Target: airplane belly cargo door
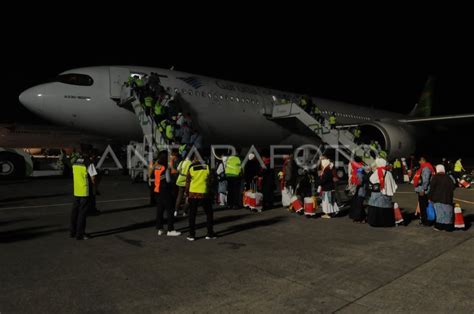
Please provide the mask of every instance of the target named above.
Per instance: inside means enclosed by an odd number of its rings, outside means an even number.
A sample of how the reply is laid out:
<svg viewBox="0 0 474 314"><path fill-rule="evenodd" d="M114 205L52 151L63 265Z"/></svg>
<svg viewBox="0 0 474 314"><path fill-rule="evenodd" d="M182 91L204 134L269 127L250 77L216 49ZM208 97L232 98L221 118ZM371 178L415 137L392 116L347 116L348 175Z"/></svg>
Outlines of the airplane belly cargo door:
<svg viewBox="0 0 474 314"><path fill-rule="evenodd" d="M110 78L110 97L116 99L120 99L121 95L121 90L124 83L128 81L130 75L130 71L128 68L116 67L111 67L109 68Z"/></svg>

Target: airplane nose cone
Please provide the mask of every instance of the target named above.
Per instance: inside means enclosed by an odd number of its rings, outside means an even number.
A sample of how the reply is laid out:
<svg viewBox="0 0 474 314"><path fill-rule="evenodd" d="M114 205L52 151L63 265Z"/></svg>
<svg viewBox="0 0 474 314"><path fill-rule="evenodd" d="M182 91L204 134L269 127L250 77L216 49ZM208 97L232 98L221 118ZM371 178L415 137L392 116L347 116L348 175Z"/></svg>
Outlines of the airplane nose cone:
<svg viewBox="0 0 474 314"><path fill-rule="evenodd" d="M44 102L44 95L38 87L33 87L26 90L19 95L19 101L26 107L31 110L36 112L41 111L42 111Z"/></svg>

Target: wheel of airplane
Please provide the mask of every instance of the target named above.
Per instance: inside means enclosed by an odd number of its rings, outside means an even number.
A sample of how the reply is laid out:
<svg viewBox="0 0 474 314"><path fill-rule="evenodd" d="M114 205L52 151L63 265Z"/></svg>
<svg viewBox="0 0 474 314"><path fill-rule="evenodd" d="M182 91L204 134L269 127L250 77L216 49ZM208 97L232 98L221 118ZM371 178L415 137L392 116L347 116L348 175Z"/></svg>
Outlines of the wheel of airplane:
<svg viewBox="0 0 474 314"><path fill-rule="evenodd" d="M20 178L25 176L25 163L24 159L20 156L7 152L0 152L0 178Z"/></svg>

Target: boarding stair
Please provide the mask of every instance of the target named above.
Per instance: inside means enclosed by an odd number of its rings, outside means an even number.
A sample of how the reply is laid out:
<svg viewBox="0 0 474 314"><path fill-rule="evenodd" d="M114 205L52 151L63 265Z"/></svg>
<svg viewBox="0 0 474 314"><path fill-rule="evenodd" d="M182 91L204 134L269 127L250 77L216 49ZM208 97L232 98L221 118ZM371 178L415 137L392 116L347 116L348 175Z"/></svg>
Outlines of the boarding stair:
<svg viewBox="0 0 474 314"><path fill-rule="evenodd" d="M143 176L143 181L146 181L148 176L148 165L153 159L153 153L166 149L167 143L159 128L155 122L152 116L147 114L144 107L140 102L140 97L129 87L123 84L120 100L118 103L119 106L133 110L139 121L143 134L143 141L139 142L131 141L128 147L128 152L129 173L133 180ZM162 101L162 105L166 106L168 102L173 100L172 96L171 98Z"/></svg>
<svg viewBox="0 0 474 314"><path fill-rule="evenodd" d="M296 118L320 138L323 142L331 147L345 159L350 162L356 155L362 158L366 164L370 164L378 152L374 152L374 149L369 146L364 144L360 145L355 142L355 137L349 129L341 126L331 130L326 120L322 124L309 114L302 108L295 103L274 103L269 112L264 113L268 119L273 120Z"/></svg>

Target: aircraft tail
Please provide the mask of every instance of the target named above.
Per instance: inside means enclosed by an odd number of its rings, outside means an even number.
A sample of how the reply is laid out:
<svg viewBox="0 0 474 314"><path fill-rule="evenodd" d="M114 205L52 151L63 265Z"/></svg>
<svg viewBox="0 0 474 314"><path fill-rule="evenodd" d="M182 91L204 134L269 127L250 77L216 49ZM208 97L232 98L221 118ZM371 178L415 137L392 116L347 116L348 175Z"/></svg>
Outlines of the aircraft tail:
<svg viewBox="0 0 474 314"><path fill-rule="evenodd" d="M430 117L431 115L433 99L433 95L435 79L433 76L430 76L426 82L425 86L421 94L420 98L418 102L409 114L409 116L414 117Z"/></svg>

